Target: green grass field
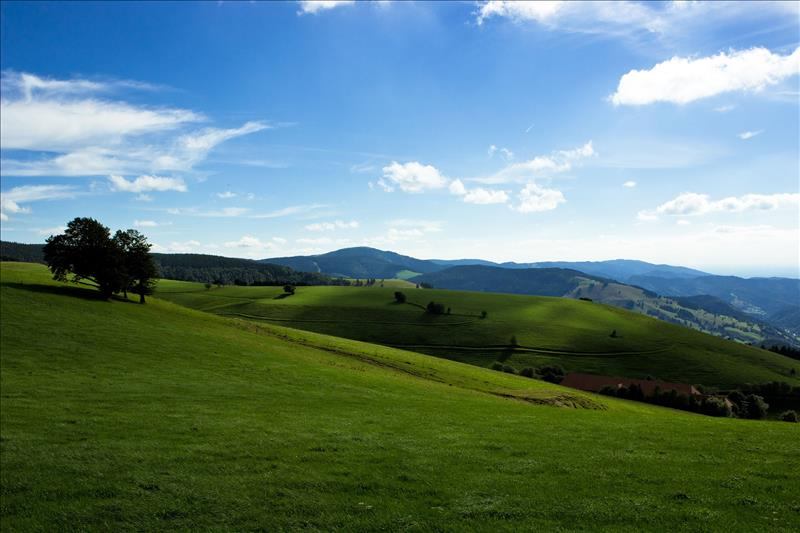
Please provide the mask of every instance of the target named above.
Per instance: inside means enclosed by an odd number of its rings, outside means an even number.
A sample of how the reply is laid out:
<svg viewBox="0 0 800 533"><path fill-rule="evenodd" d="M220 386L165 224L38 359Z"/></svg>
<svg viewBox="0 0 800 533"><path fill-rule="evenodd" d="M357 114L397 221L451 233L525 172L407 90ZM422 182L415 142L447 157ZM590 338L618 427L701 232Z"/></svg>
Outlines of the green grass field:
<svg viewBox="0 0 800 533"><path fill-rule="evenodd" d="M393 297L396 288L362 287L298 287L295 295L283 299L281 287L226 287L207 290L200 284L162 280L157 291L160 297L191 308L263 323L275 324L412 350L486 367L499 358L518 368L557 363L570 370L643 378L649 374L662 379L727 388L747 383L778 381L800 384L800 363L791 359L610 306L570 299L440 290L404 289L410 303L396 304ZM452 314L441 316L427 315L422 308L431 299L452 308ZM508 343L515 336L519 346L511 350ZM489 312L486 319L479 318L482 310ZM609 336L616 329L618 338Z"/></svg>
<svg viewBox="0 0 800 533"><path fill-rule="evenodd" d="M121 301L98 301L92 289L54 284L39 265L4 263L0 266L0 390L0 530L208 530L463 530L796 531L800 526L800 457L796 450L800 427L795 424L712 418L585 394L541 382L404 351L195 311L155 298L145 306ZM162 290L180 294L180 284L163 284Z"/></svg>

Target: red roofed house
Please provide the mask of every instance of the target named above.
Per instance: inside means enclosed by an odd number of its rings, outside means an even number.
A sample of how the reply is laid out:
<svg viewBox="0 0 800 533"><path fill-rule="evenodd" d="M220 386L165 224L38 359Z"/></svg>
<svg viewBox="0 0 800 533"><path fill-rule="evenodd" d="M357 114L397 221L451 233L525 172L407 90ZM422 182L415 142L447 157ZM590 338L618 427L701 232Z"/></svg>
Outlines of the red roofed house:
<svg viewBox="0 0 800 533"><path fill-rule="evenodd" d="M568 373L560 384L569 387L592 392L598 392L607 387L612 387L617 389L623 386L628 387L634 384L640 386L645 397L653 396L657 388L662 392L668 392L673 389L679 394L687 396L702 396L702 393L693 386L688 384L665 382L666 381L636 379L580 373Z"/></svg>

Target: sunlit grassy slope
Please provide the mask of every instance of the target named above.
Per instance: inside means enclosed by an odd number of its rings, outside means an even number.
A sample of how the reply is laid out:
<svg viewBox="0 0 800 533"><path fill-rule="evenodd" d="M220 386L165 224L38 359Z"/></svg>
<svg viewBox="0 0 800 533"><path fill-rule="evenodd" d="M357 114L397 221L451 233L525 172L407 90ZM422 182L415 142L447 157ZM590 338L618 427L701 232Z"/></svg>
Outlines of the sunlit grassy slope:
<svg viewBox="0 0 800 533"><path fill-rule="evenodd" d="M3 264L1 268L0 320L0 530L214 530L493 530L774 530L793 531L800 527L800 456L795 452L800 429L793 424L712 418L587 395L543 383L403 351L196 312L154 298L146 305L95 300L92 290L52 284L38 265Z"/></svg>
<svg viewBox="0 0 800 533"><path fill-rule="evenodd" d="M158 287L161 297L188 307L265 323L279 324L369 342L399 347L483 366L500 359L517 368L557 363L570 370L637 377L653 376L663 379L721 387L778 380L799 384L800 363L788 358L606 305L570 299L442 290L404 289L409 304L394 303L394 288L364 287L298 287L295 296L283 297L281 287L226 287L207 290L200 284L164 280ZM450 315L434 316L424 313L423 306L433 299L452 309ZM479 318L482 310L488 311L487 319ZM509 348L513 336L519 346Z"/></svg>

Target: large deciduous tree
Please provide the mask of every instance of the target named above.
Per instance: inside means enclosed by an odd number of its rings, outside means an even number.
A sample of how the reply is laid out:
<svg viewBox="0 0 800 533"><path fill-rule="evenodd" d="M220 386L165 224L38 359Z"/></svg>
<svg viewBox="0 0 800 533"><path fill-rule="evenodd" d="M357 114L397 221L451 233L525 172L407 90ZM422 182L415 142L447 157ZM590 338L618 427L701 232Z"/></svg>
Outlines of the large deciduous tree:
<svg viewBox="0 0 800 533"><path fill-rule="evenodd" d="M84 279L94 282L105 298L110 298L113 293L122 292L126 295L129 290L140 295L140 303L145 303L145 295L152 293L157 275L157 268L149 252L151 246L144 235L135 230L118 231L112 239L109 229L92 218L76 218L68 224L66 231L62 234L48 238L44 250L44 258L56 280L78 282Z"/></svg>
<svg viewBox="0 0 800 533"><path fill-rule="evenodd" d="M122 284L118 270L118 256L108 228L91 218L76 218L69 223L63 234L49 237L44 247L44 258L55 280L79 282L84 279L94 282L105 298L110 298L113 293L119 291Z"/></svg>
<svg viewBox="0 0 800 533"><path fill-rule="evenodd" d="M151 246L147 241L146 237L136 230L129 229L125 231L117 231L113 239L119 255L119 274L123 281L123 289L126 293L128 289L140 296L140 303L145 303L145 295L152 294L158 272L150 253Z"/></svg>

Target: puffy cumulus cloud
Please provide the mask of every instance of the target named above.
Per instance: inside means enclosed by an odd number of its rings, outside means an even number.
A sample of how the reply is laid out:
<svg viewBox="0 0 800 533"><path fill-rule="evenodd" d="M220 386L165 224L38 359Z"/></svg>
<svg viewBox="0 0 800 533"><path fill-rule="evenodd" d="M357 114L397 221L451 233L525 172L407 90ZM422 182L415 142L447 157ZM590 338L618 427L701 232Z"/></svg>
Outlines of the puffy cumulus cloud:
<svg viewBox="0 0 800 533"><path fill-rule="evenodd" d="M630 188L634 188L637 186L637 182L632 180L629 180L623 183L623 187Z"/></svg>
<svg viewBox="0 0 800 533"><path fill-rule="evenodd" d="M539 155L529 160L516 163L507 166L491 176L478 178L472 178L472 181L488 184L495 184L528 181L533 178L563 173L572 169L574 164L580 161L597 155L591 140L581 146L571 149L557 151L549 155Z"/></svg>
<svg viewBox="0 0 800 533"><path fill-rule="evenodd" d="M467 188L460 179L456 179L451 181L448 187L450 193L462 197L462 200L466 203L487 205L488 204L495 204L506 203L509 198L507 191L488 189L479 187L475 188Z"/></svg>
<svg viewBox="0 0 800 533"><path fill-rule="evenodd" d="M298 2L299 4L299 8L298 15L309 14L316 14L324 11L328 11L335 8L351 5L355 3L354 0L302 0Z"/></svg>
<svg viewBox="0 0 800 533"><path fill-rule="evenodd" d="M728 197L717 200L711 200L709 195L687 192L679 195L675 198L664 203L652 210L644 210L639 212L637 216L640 220L646 221L658 219L659 215L678 216L696 216L722 212L741 212L755 210L772 210L785 207L800 207L800 193L758 194L748 194L738 197Z"/></svg>
<svg viewBox="0 0 800 533"><path fill-rule="evenodd" d="M269 128L265 122L250 121L237 128L206 128L191 132L192 124L208 120L203 114L186 109L135 105L124 101L98 97L97 93L106 93L119 88L135 89L152 88L146 84L137 82L100 82L78 79L67 80L47 79L30 74L3 73L0 106L0 142L4 150L54 153L48 157L24 157L2 160L0 174L17 176L93 176L113 174L146 174L165 171L188 171L206 158L208 153L222 142Z"/></svg>
<svg viewBox="0 0 800 533"><path fill-rule="evenodd" d="M549 188L545 188L533 183L529 183L518 193L518 203L511 208L522 213L540 212L552 210L557 208L559 204L567 202L562 192L558 190Z"/></svg>
<svg viewBox="0 0 800 533"><path fill-rule="evenodd" d="M6 191L0 192L0 220L5 221L9 220L9 214L26 214L31 212L30 207L27 207L23 204L46 200L54 200L74 198L78 193L75 187L63 185L26 185L12 188Z"/></svg>
<svg viewBox="0 0 800 533"><path fill-rule="evenodd" d="M199 241L193 240L186 241L173 241L167 245L163 245L153 242L152 251L159 253L195 253L205 251L209 248L204 246Z"/></svg>
<svg viewBox="0 0 800 533"><path fill-rule="evenodd" d="M237 194L231 191L225 191L223 192L215 194L218 198L223 199L229 199L234 198L238 196Z"/></svg>
<svg viewBox="0 0 800 533"><path fill-rule="evenodd" d="M327 222L313 223L305 226L305 229L311 231L331 231L339 229L355 229L359 227L359 222L355 220L347 221L337 220L332 222Z"/></svg>
<svg viewBox="0 0 800 533"><path fill-rule="evenodd" d="M506 203L509 199L508 192L501 190L493 190L482 188L474 188L466 191L463 197L463 202L468 203L485 205L488 204L499 204Z"/></svg>
<svg viewBox="0 0 800 533"><path fill-rule="evenodd" d="M170 191L185 192L188 190L183 180L179 178L174 178L144 175L138 177L132 181L126 180L123 176L113 175L108 177L112 190L123 192L141 193L151 191Z"/></svg>
<svg viewBox="0 0 800 533"><path fill-rule="evenodd" d="M403 192L416 193L420 193L425 191L444 188L448 185L448 180L434 167L430 165L424 165L415 161L402 164L397 162L392 162L390 165L383 167L383 176L377 183L386 191L391 192L398 188Z"/></svg>
<svg viewBox="0 0 800 533"><path fill-rule="evenodd" d="M765 131L763 130L759 130L755 131L746 131L739 134L738 133L738 137L742 140L748 140L761 134Z"/></svg>
<svg viewBox="0 0 800 533"><path fill-rule="evenodd" d="M645 70L632 70L621 77L617 89L609 98L615 106L624 105L640 106L660 102L683 104L729 92L740 91L756 92L800 73L800 47L789 55L775 54L765 48L758 47L740 51L722 52L713 56L697 58L683 57L674 57Z"/></svg>

